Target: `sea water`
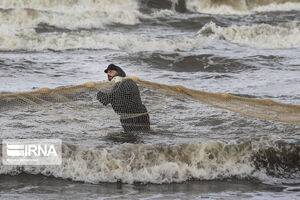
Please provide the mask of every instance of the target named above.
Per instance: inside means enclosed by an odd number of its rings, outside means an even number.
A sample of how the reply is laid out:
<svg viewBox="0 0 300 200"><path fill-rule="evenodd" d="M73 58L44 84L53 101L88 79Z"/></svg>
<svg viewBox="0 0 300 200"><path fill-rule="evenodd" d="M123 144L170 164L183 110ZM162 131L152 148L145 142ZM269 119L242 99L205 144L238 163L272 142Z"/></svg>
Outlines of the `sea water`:
<svg viewBox="0 0 300 200"><path fill-rule="evenodd" d="M224 92L247 97L272 100L289 104L300 104L300 1L240 0L235 1L183 0L126 0L84 0L41 1L33 0L0 0L0 93L8 93L28 91L46 87L51 88L80 84L90 81L103 81L107 79L104 69L111 63L121 66L127 74L146 80L171 85L180 85L193 89L211 92ZM154 110L150 115L153 132L139 135L130 139L121 135L113 135L97 130L91 130L72 124L65 124L62 119L48 115L42 110L33 109L25 105L17 107L1 104L0 129L1 139L40 138L60 138L63 142L63 162L61 166L27 166L21 167L0 165L0 199L300 199L300 126L296 125L250 118L187 99L172 97L165 97L158 101L147 88L141 88L141 96L148 108ZM91 92L79 103L93 107L86 114L88 123L116 132L121 131L117 116L110 107L102 107Z"/></svg>

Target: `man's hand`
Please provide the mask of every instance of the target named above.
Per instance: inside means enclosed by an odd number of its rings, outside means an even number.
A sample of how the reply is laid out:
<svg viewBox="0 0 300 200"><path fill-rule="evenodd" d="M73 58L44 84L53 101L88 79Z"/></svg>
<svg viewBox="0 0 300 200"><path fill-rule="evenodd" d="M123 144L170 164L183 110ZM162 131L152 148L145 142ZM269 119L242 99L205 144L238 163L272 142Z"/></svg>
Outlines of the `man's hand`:
<svg viewBox="0 0 300 200"><path fill-rule="evenodd" d="M108 95L100 91L97 93L97 100L99 100L99 102L100 102L105 106L109 104L110 103Z"/></svg>

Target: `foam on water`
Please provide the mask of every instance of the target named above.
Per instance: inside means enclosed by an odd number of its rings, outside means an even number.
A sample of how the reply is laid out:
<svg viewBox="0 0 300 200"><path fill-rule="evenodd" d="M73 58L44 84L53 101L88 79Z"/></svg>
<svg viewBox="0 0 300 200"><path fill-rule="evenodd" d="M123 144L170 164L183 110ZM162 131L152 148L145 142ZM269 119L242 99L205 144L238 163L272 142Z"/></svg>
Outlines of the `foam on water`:
<svg viewBox="0 0 300 200"><path fill-rule="evenodd" d="M199 37L189 38L191 37L181 37L168 39L166 38L155 38L145 35L129 34L113 33L109 32L99 33L95 32L93 33L86 31L63 33L38 33L33 29L28 29L22 33L15 32L15 33L4 31L0 33L0 50L6 50L10 51L15 50L23 50L36 51L50 49L56 50L79 49L104 49L123 50L131 52L142 51L170 51L181 50L185 51L203 47L206 43L203 38Z"/></svg>
<svg viewBox="0 0 300 200"><path fill-rule="evenodd" d="M142 14L138 10L138 4L136 0L125 1L127 2L117 0L113 1L106 0L102 1L51 1L49 0L40 2L42 1L29 0L31 1L0 1L0 19L2 26L4 24L16 29L21 28L27 28L34 27L41 23L46 23L50 25L54 25L59 27L72 29L79 28L83 28L100 27L105 24L112 23L130 24L130 25L139 23L139 18Z"/></svg>
<svg viewBox="0 0 300 200"><path fill-rule="evenodd" d="M156 11L151 14L151 16L159 18L157 17L163 17L172 16L176 14L173 10L163 9L165 10L162 10Z"/></svg>
<svg viewBox="0 0 300 200"><path fill-rule="evenodd" d="M155 10L149 15L141 13L142 2L135 0L126 1L126 2L116 0L112 1L107 0L101 1L52 1L48 0L42 2L34 0L26 1L9 1L5 0L0 2L0 44L0 50L5 51L23 50L36 51L49 49L56 50L79 49L107 49L131 51L135 52L142 51L174 51L178 50L189 51L207 46L207 41L201 37L193 35L183 37L179 36L170 36L168 32L166 37L161 37L161 35L150 34L146 36L134 31L130 34L125 34L109 32L101 32L90 28L102 28L108 24L117 23L129 25L135 25L139 23L141 18L149 20L159 17L170 17L177 14L174 9L165 9ZM208 24L201 29L200 33L205 35L209 34L218 38L239 44L262 48L294 48L300 46L299 30L300 26L296 21L279 25L267 25L267 24L224 27L218 26L214 23ZM212 1L203 1L189 0L185 2L188 9L195 11L221 14L244 13L249 13L249 11L259 11L264 12L278 9L291 10L300 8L298 1L286 2L280 1L272 3L268 1L222 1L223 3ZM52 30L41 31L37 30L44 24ZM176 5L177 1L171 1L172 5ZM80 31L83 27L86 31Z"/></svg>
<svg viewBox="0 0 300 200"><path fill-rule="evenodd" d="M99 1L91 0L78 0L74 1L70 0L46 0L42 1L36 0L2 0L0 3L0 7L5 9L16 8L31 8L39 10L50 11L58 12L59 11L70 13L75 13L79 10L83 11L86 10L94 10L110 12L114 12L124 10L130 11L138 9L138 1L134 0L129 0L125 2L121 0L103 0Z"/></svg>
<svg viewBox="0 0 300 200"><path fill-rule="evenodd" d="M219 26L212 22L205 25L199 32L199 34L226 40L230 42L237 43L243 45L247 45L253 47L272 49L279 48L295 48L300 47L300 24L296 22L287 23L274 26L266 24L257 24L246 26L239 26L235 25L230 27L223 27Z"/></svg>
<svg viewBox="0 0 300 200"><path fill-rule="evenodd" d="M242 45L246 45L252 47L269 49L284 48L296 48L300 47L300 25L296 22L292 22L273 26L266 24L237 26L225 27L219 26L214 23L206 24L198 33L198 35L188 36L174 36L167 38L162 38L145 35L129 33L95 32L84 31L72 32L37 33L35 29L26 29L21 32L16 30L12 31L3 24L0 33L0 50L7 51L21 50L38 51L50 49L55 50L84 49L102 49L123 50L128 52L151 51L189 51L200 48L207 47L213 40L218 39L224 40ZM210 40L205 36L209 36Z"/></svg>
<svg viewBox="0 0 300 200"><path fill-rule="evenodd" d="M214 14L243 15L250 14L254 12L264 12L279 11L283 11L300 10L300 1L296 0L295 1L291 0L284 1L280 0L275 1L267 0L260 1L256 0L249 1L245 0L228 0L224 1L204 0L187 0L186 5L187 9L194 12Z"/></svg>
<svg viewBox="0 0 300 200"><path fill-rule="evenodd" d="M0 18L2 25L6 25L10 27L15 29L36 27L37 25L42 23L46 23L53 26L65 28L69 29L101 27L105 24L114 23L127 24L131 25L139 23L139 12L137 11L126 12L126 11L113 12L97 11L81 11L79 10L73 13L67 12L62 12L42 11L28 8L20 9L10 9L0 12Z"/></svg>
<svg viewBox="0 0 300 200"><path fill-rule="evenodd" d="M36 27L38 24L45 23L57 27L70 29L87 28L97 28L102 27L107 24L116 23L131 25L139 24L141 18L151 18L164 17L176 14L175 10L175 6L179 4L179 1L170 1L171 7L168 9L164 9L163 4L166 4L166 1L155 3L162 6L160 10L156 10L150 15L144 14L140 11L147 3L137 0L123 1L117 0L111 1L107 0L97 1L88 0L70 1L66 0L60 1L53 1L49 0L43 1L31 0L27 1L23 0L4 0L0 2L0 22L1 20L0 30L5 30L7 25L11 29L23 29ZM300 5L299 1L253 1L248 1L244 0L234 1L229 0L220 2L208 0L201 1L197 0L187 0L183 5L189 10L195 12L215 14L250 14L254 12L287 11L296 10L300 10Z"/></svg>
<svg viewBox="0 0 300 200"><path fill-rule="evenodd" d="M271 174L276 177L282 174L293 177L297 180L297 175L293 174L293 168L297 171L298 167L297 160L300 156L298 152L299 146L290 144L284 145L276 145L272 147L267 142L246 142L238 144L225 143L218 141L213 142L193 143L186 143L173 146L164 143L160 143L151 145L133 144L125 144L103 149L85 149L79 146L71 145L63 145L63 162L61 166L0 166L0 174L17 174L24 172L31 174L40 174L68 179L93 183L106 182L115 182L119 181L127 183L141 182L146 183L165 183L180 182L192 179L207 180L214 180L230 178L246 179L251 178L266 179L271 179L267 174ZM267 166L263 163L267 161ZM289 158L293 158L291 162Z"/></svg>

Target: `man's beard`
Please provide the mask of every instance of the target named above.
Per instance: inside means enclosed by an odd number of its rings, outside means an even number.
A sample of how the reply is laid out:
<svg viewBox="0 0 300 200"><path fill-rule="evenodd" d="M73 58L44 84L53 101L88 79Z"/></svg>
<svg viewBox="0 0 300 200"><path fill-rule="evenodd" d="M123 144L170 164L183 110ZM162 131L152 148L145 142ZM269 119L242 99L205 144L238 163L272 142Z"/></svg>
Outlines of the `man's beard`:
<svg viewBox="0 0 300 200"><path fill-rule="evenodd" d="M108 80L111 81L112 80L114 76L109 76L108 74Z"/></svg>

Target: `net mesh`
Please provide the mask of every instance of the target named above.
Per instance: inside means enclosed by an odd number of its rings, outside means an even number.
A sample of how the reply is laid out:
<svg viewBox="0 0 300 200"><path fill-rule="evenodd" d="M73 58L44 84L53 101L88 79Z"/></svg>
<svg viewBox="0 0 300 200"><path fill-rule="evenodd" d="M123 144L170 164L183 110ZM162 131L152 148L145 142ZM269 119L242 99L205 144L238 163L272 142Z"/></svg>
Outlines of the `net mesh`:
<svg viewBox="0 0 300 200"><path fill-rule="evenodd" d="M0 108L3 115L11 110L16 106L26 106L31 108L26 112L43 112L38 118L47 118L51 117L53 121L49 121L51 130L54 124L59 127L61 122L67 122L71 126L75 125L87 130L107 131L118 130L121 126L124 132L145 132L150 131L150 117L156 118L156 121L163 120L164 109L168 109L168 105L173 100L169 97L197 101L219 108L231 111L242 115L266 120L270 120L295 124L300 124L300 106L296 105L280 103L267 99L258 99L236 96L225 93L213 93L189 89L182 86L173 86L141 80L136 77L130 77L118 81L102 82L89 82L82 85L63 87L52 89L45 88L35 91L18 93L0 94ZM202 113L191 113L195 118ZM26 118L26 113L21 115ZM175 106L180 107L180 103ZM12 117L12 119L17 119L17 117ZM44 124L46 121L41 120ZM182 101L183 104L187 102Z"/></svg>

